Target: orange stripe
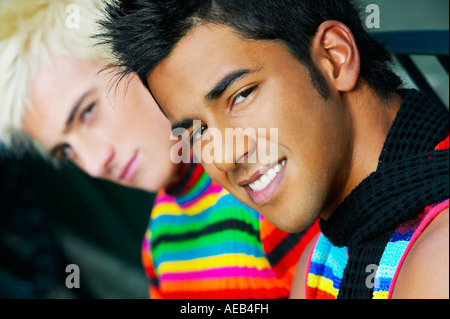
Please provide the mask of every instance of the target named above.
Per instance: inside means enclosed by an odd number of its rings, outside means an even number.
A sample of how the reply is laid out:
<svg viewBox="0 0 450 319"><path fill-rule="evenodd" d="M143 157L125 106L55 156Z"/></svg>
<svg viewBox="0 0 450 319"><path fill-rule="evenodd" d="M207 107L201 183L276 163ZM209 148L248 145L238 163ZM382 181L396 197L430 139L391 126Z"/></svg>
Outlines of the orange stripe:
<svg viewBox="0 0 450 319"><path fill-rule="evenodd" d="M187 280L175 282L164 282L160 284L160 289L168 293L176 291L185 292L190 292L194 290L199 291L228 290L239 289L243 290L248 289L252 290L255 289L270 289L279 288L279 283L275 280L259 278L243 278L236 277L232 278L227 278L200 280L196 279L192 280Z"/></svg>
<svg viewBox="0 0 450 319"><path fill-rule="evenodd" d="M289 233L282 231L281 230L277 228L266 219L263 219L260 224L260 235L261 239L264 244L264 249L266 253L270 253L280 242L287 237Z"/></svg>

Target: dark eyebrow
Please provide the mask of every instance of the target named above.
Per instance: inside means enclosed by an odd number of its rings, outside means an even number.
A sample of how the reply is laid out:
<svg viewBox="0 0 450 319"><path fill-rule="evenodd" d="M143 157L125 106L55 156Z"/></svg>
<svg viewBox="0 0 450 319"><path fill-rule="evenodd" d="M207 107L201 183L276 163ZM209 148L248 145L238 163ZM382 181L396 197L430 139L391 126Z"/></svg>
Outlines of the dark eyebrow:
<svg viewBox="0 0 450 319"><path fill-rule="evenodd" d="M69 131L70 127L74 120L76 114L83 103L84 99L95 90L92 88L86 92L77 100L72 108L66 121L65 126L64 133L66 133Z"/></svg>
<svg viewBox="0 0 450 319"><path fill-rule="evenodd" d="M247 69L242 69L230 73L224 76L214 87L209 93L205 95L205 99L207 103L209 103L218 98L225 92L228 87L238 80L246 75L253 73L254 71ZM172 125L172 131L179 128L188 129L193 125L193 119L184 119Z"/></svg>
<svg viewBox="0 0 450 319"><path fill-rule="evenodd" d="M172 125L172 132L176 129L181 128L186 129L186 130L193 126L193 120L191 119L184 119Z"/></svg>
<svg viewBox="0 0 450 319"><path fill-rule="evenodd" d="M253 71L246 69L240 69L242 70L235 71L229 74L224 76L215 86L209 93L205 95L205 99L208 103L213 101L220 97L226 90L228 87L238 80L244 76L249 74L255 71Z"/></svg>

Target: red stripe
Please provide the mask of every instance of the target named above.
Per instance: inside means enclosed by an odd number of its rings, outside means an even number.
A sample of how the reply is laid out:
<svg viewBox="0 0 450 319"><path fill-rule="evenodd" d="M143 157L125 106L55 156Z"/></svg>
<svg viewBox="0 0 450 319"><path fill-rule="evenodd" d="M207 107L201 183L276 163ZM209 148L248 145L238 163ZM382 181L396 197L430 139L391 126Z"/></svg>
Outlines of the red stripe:
<svg viewBox="0 0 450 319"><path fill-rule="evenodd" d="M171 292L159 294L161 298L170 299L187 299L185 298L194 299L264 299L268 298L270 299L287 298L290 292L285 289L275 288L269 290L266 288L259 289L253 289L248 290L236 289L212 291L211 290L203 291L197 291Z"/></svg>
<svg viewBox="0 0 450 319"><path fill-rule="evenodd" d="M439 150L448 149L449 147L449 135L447 135L447 138L439 143L436 147L435 150Z"/></svg>
<svg viewBox="0 0 450 319"><path fill-rule="evenodd" d="M307 289L307 293L308 299L336 299L335 296L322 290L318 288L314 288L308 287Z"/></svg>
<svg viewBox="0 0 450 319"><path fill-rule="evenodd" d="M183 189L181 193L184 194L193 187L196 182L197 184L197 182L202 175L204 171L203 167L199 164L197 164L192 173L187 184L186 185Z"/></svg>
<svg viewBox="0 0 450 319"><path fill-rule="evenodd" d="M266 228L266 232L271 231L270 234L265 237L262 242L265 253L268 254L286 238L289 234L289 233L280 230L274 226L269 222L268 222L265 218L261 224L261 227L265 227Z"/></svg>
<svg viewBox="0 0 450 319"><path fill-rule="evenodd" d="M293 265L296 266L298 262L306 247L315 236L319 233L320 229L318 223L318 219L305 233L299 242L272 268L275 273L278 277L284 277L285 274ZM290 285L294 277L292 273L292 278L287 279Z"/></svg>

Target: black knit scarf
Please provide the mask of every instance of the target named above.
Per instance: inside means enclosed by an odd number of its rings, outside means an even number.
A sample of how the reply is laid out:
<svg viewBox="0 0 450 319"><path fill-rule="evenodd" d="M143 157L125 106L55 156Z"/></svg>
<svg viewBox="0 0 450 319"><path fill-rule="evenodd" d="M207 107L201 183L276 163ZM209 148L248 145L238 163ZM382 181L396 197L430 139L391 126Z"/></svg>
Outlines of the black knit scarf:
<svg viewBox="0 0 450 319"><path fill-rule="evenodd" d="M390 130L381 153L377 170L361 182L341 204L328 220L320 220L320 227L324 235L335 245L340 247L347 246L349 258L340 287L338 298L343 299L355 298L360 299L372 298L373 290L365 285L368 274L365 269L369 265L378 265L385 247L398 224L413 218L427 206L449 198L449 150L434 151L437 145L448 136L449 128L449 118L448 111L434 105L421 93L415 90L404 90L400 92L404 99Z"/></svg>

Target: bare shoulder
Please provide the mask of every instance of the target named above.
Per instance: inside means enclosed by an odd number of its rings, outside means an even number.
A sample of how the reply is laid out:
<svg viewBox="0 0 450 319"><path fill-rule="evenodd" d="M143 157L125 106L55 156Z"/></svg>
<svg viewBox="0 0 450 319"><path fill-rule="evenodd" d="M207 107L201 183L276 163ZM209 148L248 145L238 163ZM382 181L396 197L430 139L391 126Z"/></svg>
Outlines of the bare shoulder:
<svg viewBox="0 0 450 319"><path fill-rule="evenodd" d="M306 282L305 282L308 269L308 264L310 255L315 243L316 243L317 239L320 235L320 232L313 237L305 248L299 260L291 289L290 298L293 299L306 299L305 288Z"/></svg>
<svg viewBox="0 0 450 319"><path fill-rule="evenodd" d="M448 208L443 211L428 225L412 247L406 258L400 271L396 282L392 297L398 299L415 298L413 299L438 298L449 298L449 210Z"/></svg>

